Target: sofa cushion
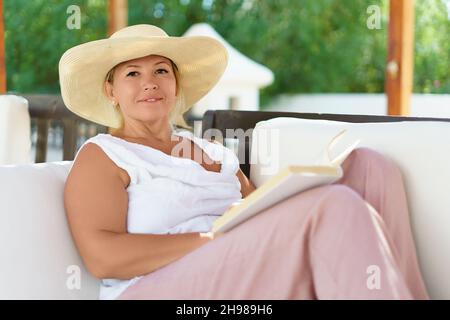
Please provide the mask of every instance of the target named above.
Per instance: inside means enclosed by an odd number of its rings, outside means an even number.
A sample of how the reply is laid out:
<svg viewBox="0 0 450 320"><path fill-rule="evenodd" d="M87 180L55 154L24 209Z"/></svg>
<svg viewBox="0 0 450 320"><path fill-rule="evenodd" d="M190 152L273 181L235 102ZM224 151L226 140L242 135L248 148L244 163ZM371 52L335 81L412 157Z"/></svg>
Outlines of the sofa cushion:
<svg viewBox="0 0 450 320"><path fill-rule="evenodd" d="M23 97L12 95L0 95L0 165L13 164L21 164L32 163L31 154L31 137L30 132L31 124L30 116L28 110L28 101Z"/></svg>
<svg viewBox="0 0 450 320"><path fill-rule="evenodd" d="M0 299L97 299L98 295L100 282L87 272L73 242L65 214L63 198L64 184L72 163L68 161L62 161L23 165L12 165L0 166Z"/></svg>
<svg viewBox="0 0 450 320"><path fill-rule="evenodd" d="M419 261L430 296L435 299L450 299L450 255L446 254L450 249L450 199L448 192L450 177L450 123L442 122L409 121L382 123L347 123L343 122L280 117L257 123L253 132L252 141L250 180L258 187L280 169L289 164L310 164L320 162L323 150L332 137L344 128L347 128L347 133L333 149L331 155L337 155L339 151L356 139L361 139L359 146L371 148L394 160L402 171L410 210L413 233L417 247Z"/></svg>

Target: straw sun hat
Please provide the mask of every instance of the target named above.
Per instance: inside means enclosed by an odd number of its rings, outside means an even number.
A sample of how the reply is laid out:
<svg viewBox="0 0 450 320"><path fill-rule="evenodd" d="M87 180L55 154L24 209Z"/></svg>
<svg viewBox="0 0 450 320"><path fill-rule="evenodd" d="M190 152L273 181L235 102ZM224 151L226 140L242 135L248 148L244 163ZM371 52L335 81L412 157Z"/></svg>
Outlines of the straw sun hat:
<svg viewBox="0 0 450 320"><path fill-rule="evenodd" d="M61 93L64 102L68 109L79 116L89 120L109 127L116 128L120 127L122 122L122 114L113 105L103 89L107 73L117 64L130 60L150 55L159 55L170 59L176 64L179 75L179 84L182 94L181 110L174 124L183 124L182 115L191 107L211 90L219 80L226 68L228 59L227 50L219 41L206 36L174 37L168 36L164 30L152 25L141 24L127 27L116 32L108 38L89 42L71 48L62 55L59 64L59 73Z"/></svg>

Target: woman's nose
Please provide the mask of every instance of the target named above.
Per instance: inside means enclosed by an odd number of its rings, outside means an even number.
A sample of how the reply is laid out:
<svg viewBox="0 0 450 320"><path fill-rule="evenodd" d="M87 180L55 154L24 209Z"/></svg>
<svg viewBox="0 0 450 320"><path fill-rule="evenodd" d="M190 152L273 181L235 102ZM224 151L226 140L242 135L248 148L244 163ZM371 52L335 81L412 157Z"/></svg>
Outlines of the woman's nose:
<svg viewBox="0 0 450 320"><path fill-rule="evenodd" d="M158 87L159 86L155 83L146 83L144 86L144 90L154 89L155 91Z"/></svg>
<svg viewBox="0 0 450 320"><path fill-rule="evenodd" d="M154 90L158 88L158 86L155 80L156 79L151 78L147 78L143 84L144 91L145 90L154 89Z"/></svg>

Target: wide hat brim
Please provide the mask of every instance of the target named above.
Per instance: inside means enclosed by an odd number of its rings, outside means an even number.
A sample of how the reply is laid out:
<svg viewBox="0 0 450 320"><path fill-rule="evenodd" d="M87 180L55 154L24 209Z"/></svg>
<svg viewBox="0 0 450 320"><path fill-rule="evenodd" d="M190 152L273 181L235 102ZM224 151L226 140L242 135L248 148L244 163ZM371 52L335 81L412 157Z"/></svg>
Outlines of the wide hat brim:
<svg viewBox="0 0 450 320"><path fill-rule="evenodd" d="M62 99L69 110L86 119L106 126L116 128L121 125L121 114L113 107L104 90L105 76L113 67L122 62L150 55L159 55L171 59L177 66L179 73L179 84L183 91L184 97L184 113L211 90L216 84L224 72L228 61L227 49L217 40L204 36L179 37L159 36L134 36L130 37L111 38L93 41L76 46L66 51L61 58L59 64L59 74Z"/></svg>

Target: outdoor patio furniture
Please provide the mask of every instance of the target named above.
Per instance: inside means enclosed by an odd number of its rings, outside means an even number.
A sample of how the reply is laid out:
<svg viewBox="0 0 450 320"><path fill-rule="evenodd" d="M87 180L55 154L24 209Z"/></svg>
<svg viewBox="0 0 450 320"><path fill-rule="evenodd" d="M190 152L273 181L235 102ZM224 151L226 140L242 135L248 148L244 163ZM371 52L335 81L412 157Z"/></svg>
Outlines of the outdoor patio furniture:
<svg viewBox="0 0 450 320"><path fill-rule="evenodd" d="M396 161L403 172L411 214L413 231L418 251L419 260L430 295L434 299L450 299L450 281L448 275L450 268L450 234L450 200L445 192L450 178L450 168L447 164L450 157L449 141L450 137L450 119L431 119L351 115L308 114L254 111L208 111L203 117L202 132L214 128L224 133L228 129L240 128L244 131L255 127L260 128L271 125L278 129L283 140L278 151L280 165L293 161L309 161L308 155L320 150L329 135L344 126L348 129L348 139L361 138L361 146L371 147ZM94 299L98 298L99 282L87 272L75 248L65 216L63 199L64 183L71 166L71 160L36 164L0 166L0 264L0 299L54 298L59 299ZM257 154L258 147L251 149L251 135L239 142L237 151L243 152L245 161L240 166L253 182L259 180L257 173L258 163L250 164L251 153ZM260 122L278 117L289 117L281 122ZM296 150L312 150L308 153L295 152Z"/></svg>
<svg viewBox="0 0 450 320"><path fill-rule="evenodd" d="M29 155L29 151L31 146L30 133L30 116L28 110L28 101L21 96L11 95L0 95L0 165L12 163L21 164L32 162Z"/></svg>

